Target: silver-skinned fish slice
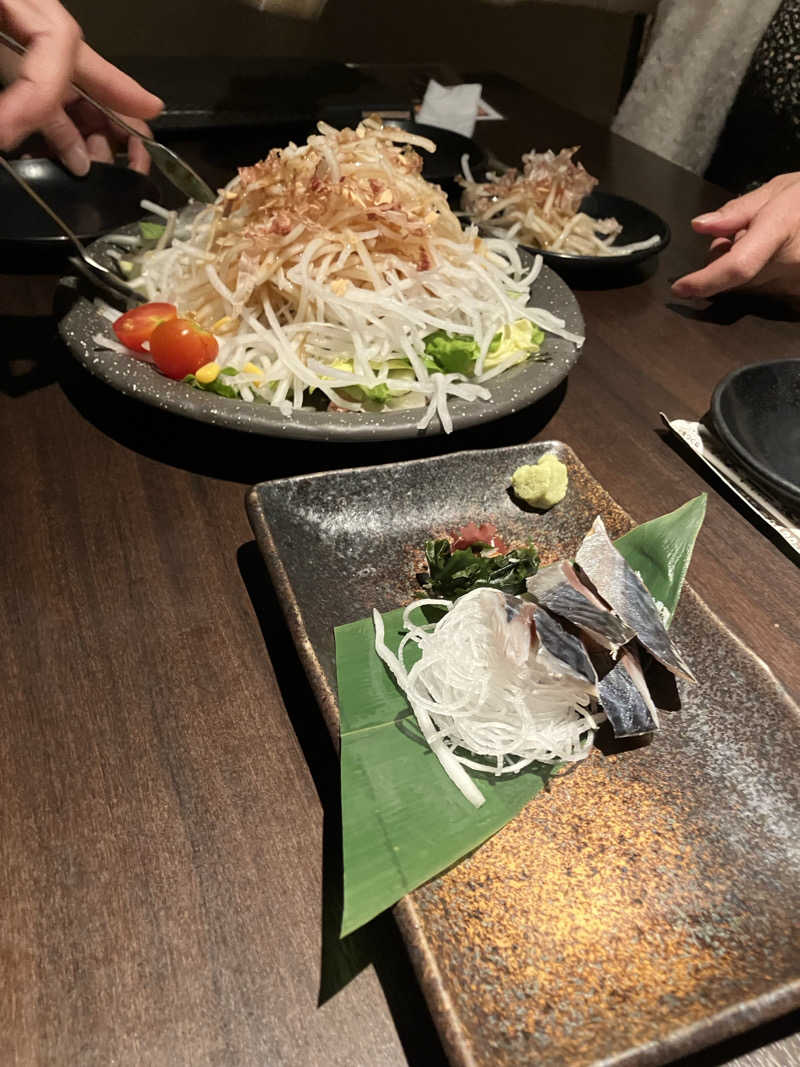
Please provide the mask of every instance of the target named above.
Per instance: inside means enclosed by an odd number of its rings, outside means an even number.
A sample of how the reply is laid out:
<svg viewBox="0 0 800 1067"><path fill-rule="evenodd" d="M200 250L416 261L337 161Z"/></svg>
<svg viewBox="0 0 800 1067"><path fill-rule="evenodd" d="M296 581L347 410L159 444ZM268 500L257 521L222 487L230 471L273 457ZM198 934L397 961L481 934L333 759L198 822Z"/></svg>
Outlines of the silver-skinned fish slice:
<svg viewBox="0 0 800 1067"><path fill-rule="evenodd" d="M596 694L597 675L586 650L580 639L568 633L555 618L542 608L536 607L533 614L534 627L538 642L536 655L538 660L554 673L570 678L588 687L589 692Z"/></svg>
<svg viewBox="0 0 800 1067"><path fill-rule="evenodd" d="M540 606L574 624L591 636L598 644L615 654L620 647L632 639L634 633L617 615L607 609L593 593L581 582L568 560L561 560L542 568L526 581L527 592Z"/></svg>
<svg viewBox="0 0 800 1067"><path fill-rule="evenodd" d="M520 665L524 664L529 656L534 637L532 625L535 609L534 605L512 594L502 593L503 601L493 602L497 604L496 628L505 653L512 661Z"/></svg>
<svg viewBox="0 0 800 1067"><path fill-rule="evenodd" d="M641 736L652 732L658 728L658 713L649 692L634 649L625 649L610 672L598 682L598 697L615 736L619 738Z"/></svg>
<svg viewBox="0 0 800 1067"><path fill-rule="evenodd" d="M608 536L602 520L599 515L576 553L576 562L597 592L634 632L643 646L671 672L695 683L695 677L667 633L654 600L641 579L615 547Z"/></svg>

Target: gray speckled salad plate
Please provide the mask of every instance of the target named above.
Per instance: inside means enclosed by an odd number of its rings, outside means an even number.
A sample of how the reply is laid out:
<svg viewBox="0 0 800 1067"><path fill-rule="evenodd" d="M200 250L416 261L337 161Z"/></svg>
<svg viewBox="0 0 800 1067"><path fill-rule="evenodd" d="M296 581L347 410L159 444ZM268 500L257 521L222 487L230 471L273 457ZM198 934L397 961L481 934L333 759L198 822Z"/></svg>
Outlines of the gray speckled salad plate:
<svg viewBox="0 0 800 1067"><path fill-rule="evenodd" d="M423 431L416 429L424 408L416 408L380 413L341 413L302 408L288 418L271 405L221 397L164 377L153 366L123 354L99 350L94 340L95 334L108 332L109 324L94 308L90 300L80 295L60 324L60 333L79 362L97 377L119 391L151 405L202 422L257 434L343 443L408 438L443 433L438 417ZM531 360L510 369L486 384L492 395L491 402L454 400L449 403L454 431L494 420L529 406L549 393L565 378L581 353L574 343L547 333L541 351L546 361ZM545 265L531 288L531 303L563 318L569 331L583 334L585 325L577 302L569 287ZM102 259L105 242L93 244L91 252Z"/></svg>

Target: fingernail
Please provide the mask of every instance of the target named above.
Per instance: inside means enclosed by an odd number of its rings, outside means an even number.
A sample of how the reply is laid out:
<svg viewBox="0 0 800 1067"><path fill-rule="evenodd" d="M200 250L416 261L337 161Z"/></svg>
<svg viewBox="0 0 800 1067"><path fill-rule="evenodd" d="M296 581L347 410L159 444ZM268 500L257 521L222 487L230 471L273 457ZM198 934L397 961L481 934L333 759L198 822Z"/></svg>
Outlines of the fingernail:
<svg viewBox="0 0 800 1067"><path fill-rule="evenodd" d="M687 297L691 296L691 288L681 281L679 280L672 284L671 289L674 294L680 297Z"/></svg>
<svg viewBox="0 0 800 1067"><path fill-rule="evenodd" d="M713 223L720 220L721 216L720 212L716 211L697 216L692 219L693 222L704 224Z"/></svg>
<svg viewBox="0 0 800 1067"><path fill-rule="evenodd" d="M90 168L90 158L83 142L76 142L67 149L62 155L62 159L66 167L77 176L85 176L88 172Z"/></svg>

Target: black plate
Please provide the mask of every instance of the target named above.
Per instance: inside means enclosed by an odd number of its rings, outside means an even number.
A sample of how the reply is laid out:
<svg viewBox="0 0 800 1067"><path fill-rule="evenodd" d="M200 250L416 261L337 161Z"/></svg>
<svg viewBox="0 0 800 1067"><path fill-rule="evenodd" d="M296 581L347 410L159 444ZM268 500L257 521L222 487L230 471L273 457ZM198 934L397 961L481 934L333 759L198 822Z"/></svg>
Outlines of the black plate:
<svg viewBox="0 0 800 1067"><path fill-rule="evenodd" d="M617 256L603 256L581 255L549 251L526 245L531 251L540 253L547 264L560 272L594 271L628 267L658 254L666 248L671 238L669 225L653 211L629 199L613 194L596 190L583 199L579 209L594 218L615 217L622 225L622 231L616 241L621 244L630 244L645 240L655 235L660 238L659 242L648 248Z"/></svg>
<svg viewBox="0 0 800 1067"><path fill-rule="evenodd" d="M158 189L151 179L129 169L103 163L93 163L88 174L82 178L76 177L55 161L47 159L24 159L12 161L11 165L74 231L78 237L87 242L141 218L143 213L140 204L141 199L160 200ZM17 270L17 262L63 263L72 245L48 216L8 174L0 171L0 260L4 270Z"/></svg>
<svg viewBox="0 0 800 1067"><path fill-rule="evenodd" d="M719 383L712 396L711 413L715 430L719 436L755 478L785 500L800 507L800 358L746 365L734 371Z"/></svg>

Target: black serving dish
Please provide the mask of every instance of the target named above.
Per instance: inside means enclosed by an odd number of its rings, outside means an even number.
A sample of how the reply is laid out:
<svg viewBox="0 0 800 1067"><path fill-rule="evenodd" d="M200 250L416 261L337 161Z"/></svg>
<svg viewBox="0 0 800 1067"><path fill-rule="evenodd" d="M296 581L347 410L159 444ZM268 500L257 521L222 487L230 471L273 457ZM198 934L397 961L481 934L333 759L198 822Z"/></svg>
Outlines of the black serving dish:
<svg viewBox="0 0 800 1067"><path fill-rule="evenodd" d="M160 200L157 186L150 178L127 168L94 162L85 177L76 177L55 161L48 159L18 159L10 164L64 221L82 241L87 243L142 218L141 200ZM60 270L74 250L70 241L49 217L8 174L0 171L0 266L8 273L23 271Z"/></svg>
<svg viewBox="0 0 800 1067"><path fill-rule="evenodd" d="M640 263L658 254L666 248L671 238L671 232L667 223L652 210L632 200L611 193L595 190L582 200L580 210L595 219L615 217L623 227L616 243L624 245L642 242L656 235L660 240L650 247L619 255L584 255L551 251L526 245L531 251L542 255L545 262L560 273L615 271Z"/></svg>
<svg viewBox="0 0 800 1067"><path fill-rule="evenodd" d="M800 357L776 361L746 365L735 370L719 383L712 396L711 415L715 431L724 443L760 483L791 504L800 507Z"/></svg>

